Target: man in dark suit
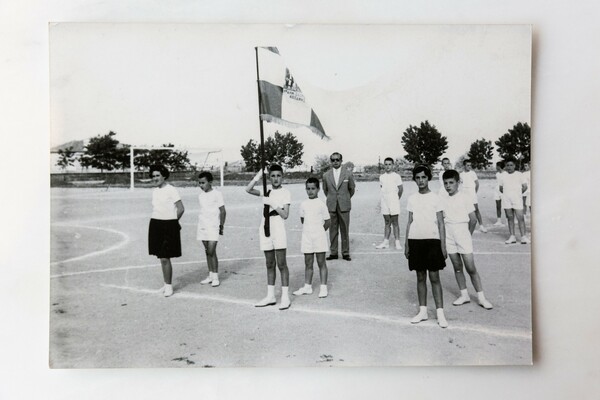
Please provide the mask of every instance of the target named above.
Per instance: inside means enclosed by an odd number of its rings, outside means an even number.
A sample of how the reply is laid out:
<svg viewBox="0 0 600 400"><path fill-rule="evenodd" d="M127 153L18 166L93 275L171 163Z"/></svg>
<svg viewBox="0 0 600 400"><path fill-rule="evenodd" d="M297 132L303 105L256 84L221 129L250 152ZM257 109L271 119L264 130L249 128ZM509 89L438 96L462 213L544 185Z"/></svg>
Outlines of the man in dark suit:
<svg viewBox="0 0 600 400"><path fill-rule="evenodd" d="M326 202L329 212L331 220L330 233L330 255L327 260L338 259L338 231L341 235L342 249L342 256L344 260L351 261L349 250L349 230L351 203L351 198L355 191L355 182L352 173L342 166L342 155L335 151L330 157L332 168L323 174L323 191L326 196Z"/></svg>

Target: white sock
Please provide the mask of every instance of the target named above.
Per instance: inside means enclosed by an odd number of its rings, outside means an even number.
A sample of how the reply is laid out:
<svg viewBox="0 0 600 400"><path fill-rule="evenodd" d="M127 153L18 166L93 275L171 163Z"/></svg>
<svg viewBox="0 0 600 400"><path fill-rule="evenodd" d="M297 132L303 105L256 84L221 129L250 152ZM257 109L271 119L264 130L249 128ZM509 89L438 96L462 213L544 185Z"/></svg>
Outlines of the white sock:
<svg viewBox="0 0 600 400"><path fill-rule="evenodd" d="M282 286L282 297L289 297L289 288L286 286Z"/></svg>
<svg viewBox="0 0 600 400"><path fill-rule="evenodd" d="M304 286L304 288L308 290L308 289L312 289L312 285L307 283L305 283Z"/></svg>
<svg viewBox="0 0 600 400"><path fill-rule="evenodd" d="M274 295L275 286L273 285L268 285L267 288L267 297L270 298L274 298L275 294Z"/></svg>
<svg viewBox="0 0 600 400"><path fill-rule="evenodd" d="M468 298L469 298L468 291L467 289L464 289L460 291L461 293L461 297Z"/></svg>
<svg viewBox="0 0 600 400"><path fill-rule="evenodd" d="M437 313L438 325L443 328L444 328L448 327L448 323L445 317L443 308L439 308L437 309Z"/></svg>
<svg viewBox="0 0 600 400"><path fill-rule="evenodd" d="M212 279L215 280L219 280L218 275L218 273L217 272L213 272L212 275Z"/></svg>

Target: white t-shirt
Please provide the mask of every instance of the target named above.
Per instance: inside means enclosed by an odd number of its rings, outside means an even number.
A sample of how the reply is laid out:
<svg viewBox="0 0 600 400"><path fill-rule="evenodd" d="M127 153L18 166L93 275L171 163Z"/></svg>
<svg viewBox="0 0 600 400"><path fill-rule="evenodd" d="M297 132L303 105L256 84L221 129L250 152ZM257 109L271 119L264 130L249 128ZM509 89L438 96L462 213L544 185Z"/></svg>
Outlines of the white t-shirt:
<svg viewBox="0 0 600 400"><path fill-rule="evenodd" d="M269 210L272 211L276 208L281 208L287 204L291 204L291 196L290 192L286 189L282 187L275 190L271 190L269 197L272 205ZM262 189L259 191L262 197L263 194ZM264 222L264 216L263 219Z"/></svg>
<svg viewBox="0 0 600 400"><path fill-rule="evenodd" d="M469 213L476 211L470 197L459 191L452 196L447 196L441 197L441 205L444 215L444 222L447 224L454 224L469 223Z"/></svg>
<svg viewBox="0 0 600 400"><path fill-rule="evenodd" d="M324 221L329 220L330 216L328 209L324 202L318 198L313 199L305 199L300 206L300 217L304 218L303 231L323 231Z"/></svg>
<svg viewBox="0 0 600 400"><path fill-rule="evenodd" d="M503 172L500 176L499 185L503 187L503 193L509 195L509 194L516 195L521 195L522 191L522 184L526 183L522 173L518 171L516 171L511 174L507 172Z"/></svg>
<svg viewBox="0 0 600 400"><path fill-rule="evenodd" d="M154 188L152 194L152 202L153 210L151 218L162 220L170 220L177 219L177 210L175 204L176 202L182 200L177 190L169 184L167 184L161 188Z"/></svg>
<svg viewBox="0 0 600 400"><path fill-rule="evenodd" d="M408 198L407 211L412 212L413 216L413 220L409 232L408 239L440 239L437 221L437 212L442 211L441 206L440 197L437 193L431 192L423 194L416 192Z"/></svg>
<svg viewBox="0 0 600 400"><path fill-rule="evenodd" d="M398 191L398 186L402 186L402 181L401 176L397 173L394 172L390 173L385 173L379 176L382 197L383 196L397 195Z"/></svg>
<svg viewBox="0 0 600 400"><path fill-rule="evenodd" d="M523 173L522 172L525 183L527 184L527 188L526 192L523 193L524 197L526 195L529 195L531 186L531 179L530 175L531 171L525 171Z"/></svg>
<svg viewBox="0 0 600 400"><path fill-rule="evenodd" d="M464 171L460 173L460 178L462 182L462 187L464 191L468 190L474 193L476 190L476 183L478 180L476 173L472 170L467 172Z"/></svg>
<svg viewBox="0 0 600 400"><path fill-rule="evenodd" d="M496 172L495 177L496 175L496 189L500 188L499 187L500 179L500 177L502 173L500 172Z"/></svg>
<svg viewBox="0 0 600 400"><path fill-rule="evenodd" d="M209 192L205 192L201 190L198 197L200 209L199 214L199 224L206 227L218 227L220 224L220 207L225 205L224 204L222 193L214 189Z"/></svg>

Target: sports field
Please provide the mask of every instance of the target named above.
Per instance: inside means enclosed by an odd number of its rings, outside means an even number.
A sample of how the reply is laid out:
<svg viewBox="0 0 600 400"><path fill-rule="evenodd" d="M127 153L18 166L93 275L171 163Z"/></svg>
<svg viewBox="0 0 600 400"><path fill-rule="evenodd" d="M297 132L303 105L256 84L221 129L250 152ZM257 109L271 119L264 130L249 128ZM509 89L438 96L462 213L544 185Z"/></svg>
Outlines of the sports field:
<svg viewBox="0 0 600 400"><path fill-rule="evenodd" d="M252 305L266 294L266 277L263 254L259 251L257 235L261 209L261 199L246 194L242 186L221 187L227 210L226 230L217 248L221 286L216 288L199 284L208 275L203 248L195 239L199 188L179 188L186 211L181 221L183 257L173 260L175 294L167 299L156 291L163 285L159 260L147 254L147 230L151 209L151 189L51 189L51 267L50 366L57 368L138 367L327 366L465 365L530 364L532 359L531 304L531 245L504 245L509 228L490 226L496 219L492 180L481 180L479 206L489 233L474 233L475 259L487 297L495 307L488 311L477 305L475 292L467 276L471 303L458 307L451 305L459 292L449 258L441 274L446 316L450 326L444 330L436 324L434 303L429 285L429 320L413 326L409 322L418 310L415 273L409 271L403 252L394 249L376 250L373 244L382 240L383 220L378 210L379 182L357 182L350 227L352 261L329 260L329 298L318 299L318 269L315 264L314 295L293 297L291 308L282 312L276 307L256 308ZM304 261L300 249L301 227L297 206L306 196L302 184L287 185L293 200L288 221L288 265L290 272L290 293L304 284ZM406 199L417 190L415 183L405 181L400 226L403 245L406 225ZM277 277L276 295L279 300L280 281ZM438 191L436 180L429 187Z"/></svg>

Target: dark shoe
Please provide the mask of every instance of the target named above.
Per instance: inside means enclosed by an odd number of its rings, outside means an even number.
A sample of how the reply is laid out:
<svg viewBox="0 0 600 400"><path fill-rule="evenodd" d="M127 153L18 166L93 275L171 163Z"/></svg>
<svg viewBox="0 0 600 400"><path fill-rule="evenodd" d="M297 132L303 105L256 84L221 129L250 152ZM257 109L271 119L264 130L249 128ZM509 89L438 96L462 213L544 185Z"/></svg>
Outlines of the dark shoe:
<svg viewBox="0 0 600 400"><path fill-rule="evenodd" d="M338 255L330 255L326 257L326 260L334 260L338 259Z"/></svg>
<svg viewBox="0 0 600 400"><path fill-rule="evenodd" d="M351 259L350 255L345 255L344 254L343 259L347 261L351 261Z"/></svg>

